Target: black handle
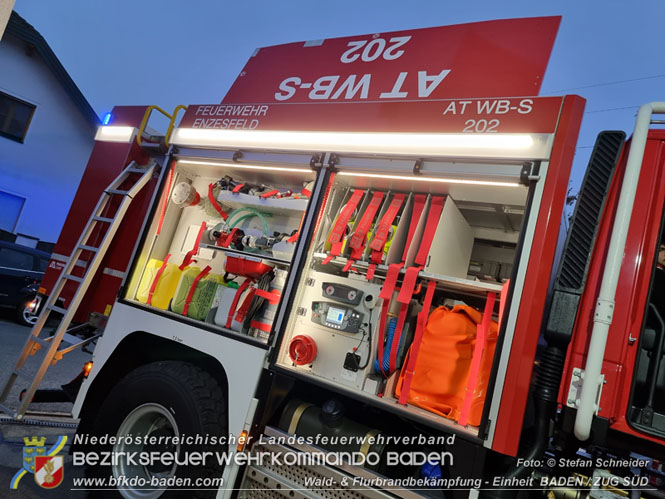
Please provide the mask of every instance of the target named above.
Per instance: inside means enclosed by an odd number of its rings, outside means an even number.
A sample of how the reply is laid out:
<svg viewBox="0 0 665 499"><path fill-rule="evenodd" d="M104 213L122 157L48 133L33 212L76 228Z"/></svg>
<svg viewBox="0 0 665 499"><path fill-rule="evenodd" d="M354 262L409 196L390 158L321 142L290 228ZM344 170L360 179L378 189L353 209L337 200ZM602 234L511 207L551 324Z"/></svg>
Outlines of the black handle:
<svg viewBox="0 0 665 499"><path fill-rule="evenodd" d="M663 350L663 345L665 338L665 323L662 318L656 307L653 303L649 303L649 310L654 314L659 324L659 328L656 332L653 355L650 360L648 369L649 389L646 407L651 408L653 407L653 400L655 395L655 391L657 383L657 377L661 362Z"/></svg>

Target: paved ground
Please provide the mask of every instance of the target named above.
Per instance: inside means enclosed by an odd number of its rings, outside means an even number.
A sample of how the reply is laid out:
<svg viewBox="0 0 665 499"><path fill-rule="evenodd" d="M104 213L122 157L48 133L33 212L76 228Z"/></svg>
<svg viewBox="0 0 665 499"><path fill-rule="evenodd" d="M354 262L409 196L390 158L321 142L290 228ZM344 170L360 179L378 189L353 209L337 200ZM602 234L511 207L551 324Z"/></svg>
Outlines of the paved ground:
<svg viewBox="0 0 665 499"><path fill-rule="evenodd" d="M54 499L84 497L83 493L70 491L72 476L82 476L82 469L71 466L71 459L68 454L68 445L61 453L65 459L64 483L52 491L41 489L35 482L32 474L26 474L19 483L17 490L10 490L9 485L12 478L22 465L23 437L45 437L47 447L55 443L59 436L67 435L71 441L75 431L75 424L63 424L52 420L47 427L23 423L19 424L12 422L2 415L0 421L0 498L41 498L46 497ZM22 349L30 329L14 323L10 313L0 312L0 381L3 385L14 366L18 355ZM43 388L56 388L74 378L90 358L89 354L77 350L67 355L59 362L50 368L42 384ZM34 404L34 410L45 411L70 412L71 404L56 404ZM20 380L11 392L8 402L12 405L16 405L18 393L29 384L27 380ZM35 373L41 359L39 352L29 360L26 369L30 372ZM40 416L40 420L49 419Z"/></svg>

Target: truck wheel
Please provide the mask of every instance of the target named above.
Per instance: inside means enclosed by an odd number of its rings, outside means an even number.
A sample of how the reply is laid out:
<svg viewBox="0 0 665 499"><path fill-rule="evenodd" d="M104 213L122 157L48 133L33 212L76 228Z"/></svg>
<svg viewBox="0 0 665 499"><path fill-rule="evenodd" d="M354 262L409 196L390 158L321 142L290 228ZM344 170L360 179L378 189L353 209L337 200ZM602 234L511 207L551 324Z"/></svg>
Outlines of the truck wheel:
<svg viewBox="0 0 665 499"><path fill-rule="evenodd" d="M29 295L21 300L16 310L16 319L19 324L30 327L37 323L39 312L35 306L34 301L37 295Z"/></svg>
<svg viewBox="0 0 665 499"><path fill-rule="evenodd" d="M134 456L160 456L152 462L142 463L122 458L108 464L89 467L86 471L87 476L99 478L113 476L117 480L127 480L128 484L117 482L118 492L105 495L130 499L150 499L160 497L181 497L183 491L177 492L173 477L191 480L190 485L180 484L188 497L214 497L216 490L193 490L195 480L222 476L222 467L218 465L215 453L227 452L225 444L209 445L210 437L227 437L226 404L224 394L216 380L206 372L188 363L177 361L160 361L141 366L127 374L110 392L98 410L91 434L101 437L105 435L117 437L116 441L105 446L90 446L89 452L112 452L111 456L125 456L135 451ZM176 456L181 463L186 458L205 452L212 452L205 462L179 465L162 461L161 456ZM191 436L195 439L199 434L204 441L174 442L173 437ZM199 486L209 488L216 486L203 484ZM147 442L136 437L148 438Z"/></svg>

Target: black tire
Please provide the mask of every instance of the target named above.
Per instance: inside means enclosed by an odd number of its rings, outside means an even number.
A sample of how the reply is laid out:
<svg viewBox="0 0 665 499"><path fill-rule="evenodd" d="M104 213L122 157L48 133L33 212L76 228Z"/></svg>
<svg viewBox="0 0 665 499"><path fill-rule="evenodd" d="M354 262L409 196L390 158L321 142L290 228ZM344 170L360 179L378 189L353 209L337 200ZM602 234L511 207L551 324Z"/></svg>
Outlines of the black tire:
<svg viewBox="0 0 665 499"><path fill-rule="evenodd" d="M30 311L29 308L30 305L37 296L33 294L27 296L22 299L16 309L15 318L18 323L24 326L31 327L37 322L38 316L38 310Z"/></svg>
<svg viewBox="0 0 665 499"><path fill-rule="evenodd" d="M227 437L226 398L217 381L205 371L189 363L177 361L160 361L141 366L127 374L109 393L97 412L92 428L91 434L99 436L108 435L118 435L124 424L123 434L128 428L138 428L139 432L128 430L126 434L138 435L143 424L141 418L153 415L157 418L169 419L168 414L172 415L171 422L160 422L164 428L152 430L151 435L169 435L168 427L174 424L179 435ZM178 457L190 452L212 452L214 456L207 460L205 466L181 466L168 470L152 470L145 467L91 466L86 469L86 476L97 478L124 475L131 479L132 472L136 476L171 476L191 478L192 483L198 478L221 477L223 467L218 465L214 453L223 453L227 451L226 445L194 445L180 445ZM215 497L216 490L180 491L171 489L152 496L144 496L133 490L91 493L90 497ZM97 452L112 451L116 452L129 451L175 451L174 447L144 446L140 448L123 448L117 445L91 446L85 450ZM140 416L141 412L148 410L147 416ZM163 410L169 413L163 416L158 413ZM127 427L135 420L137 425ZM159 423L152 423L152 428Z"/></svg>

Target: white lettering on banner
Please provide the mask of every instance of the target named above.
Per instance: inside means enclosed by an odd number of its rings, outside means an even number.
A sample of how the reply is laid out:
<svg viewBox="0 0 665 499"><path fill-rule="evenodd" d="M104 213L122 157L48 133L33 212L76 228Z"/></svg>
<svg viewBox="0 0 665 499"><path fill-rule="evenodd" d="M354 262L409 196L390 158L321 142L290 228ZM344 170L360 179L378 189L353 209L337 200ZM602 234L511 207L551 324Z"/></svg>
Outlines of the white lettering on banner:
<svg viewBox="0 0 665 499"><path fill-rule="evenodd" d="M491 100L477 101L477 110L478 114L506 114L512 111L516 111L520 114L527 114L531 112L533 108L533 99L525 99L521 100L518 106L511 106L511 100L501 99L503 100Z"/></svg>
<svg viewBox="0 0 665 499"><path fill-rule="evenodd" d="M209 119L201 118L194 119L193 128L206 128L229 129L253 129L257 128L259 124L259 120L253 119L254 120L240 119L219 119L211 118Z"/></svg>
<svg viewBox="0 0 665 499"><path fill-rule="evenodd" d="M520 102L519 107L516 111L521 114L526 114L530 113L533 109L533 100L531 99L525 99Z"/></svg>
<svg viewBox="0 0 665 499"><path fill-rule="evenodd" d="M461 110L460 108L459 114L465 114L466 108L472 101L451 101L447 107L443 114L444 115L451 113L455 115L458 114L457 105L461 105Z"/></svg>
<svg viewBox="0 0 665 499"><path fill-rule="evenodd" d="M332 99L338 99L344 90L346 90L345 99L352 99L360 89L360 99L367 99L371 80L371 74L364 74L355 87L355 83L356 75L350 75L332 96Z"/></svg>
<svg viewBox="0 0 665 499"><path fill-rule="evenodd" d="M408 92L404 92L400 91L407 76L408 76L408 72L401 72L396 80L391 92L385 92L380 94L380 98L404 98L408 96Z"/></svg>
<svg viewBox="0 0 665 499"><path fill-rule="evenodd" d="M413 36L394 37L390 38L388 43L382 38L375 38L370 41L366 40L351 41L346 45L350 48L342 54L340 59L342 63L352 63L359 59L364 62L371 62L382 56L386 60L396 60L404 54L404 50L396 50L400 47L407 43ZM362 47L365 47L362 53L358 53Z"/></svg>
<svg viewBox="0 0 665 499"><path fill-rule="evenodd" d="M354 99L359 94L358 99L365 99L369 97L370 84L372 75L367 73L359 77L357 74L348 75L344 81L340 84L341 75L328 75L319 77L312 83L303 81L301 77L295 76L288 77L281 81L278 91L274 93L274 98L278 101L286 101L292 98L299 89L311 89L307 95L309 100L337 100L341 98L348 100ZM349 64L357 61L370 63L381 58L388 61L399 59L405 52L401 47L411 40L412 36L391 37L388 41L375 34L373 39L351 41L347 43L348 49L343 52L340 59L342 63ZM451 69L443 69L437 74L430 75L425 71L418 71L418 98L427 98L450 73ZM403 71L398 74L390 91L384 91L379 94L379 99L400 99L408 97L408 91L402 89L409 76L409 72Z"/></svg>
<svg viewBox="0 0 665 499"><path fill-rule="evenodd" d="M260 123L258 119L248 119L251 117L259 117L266 116L269 108L269 105L203 105L196 108L195 115L199 117L194 120L192 127L197 128L246 129L254 129L258 127ZM221 116L227 116L231 118L218 118Z"/></svg>
<svg viewBox="0 0 665 499"><path fill-rule="evenodd" d="M360 91L359 99L368 99L372 74L365 73L356 84L357 74L351 74L339 85L341 75L328 75L319 77L314 83L305 82L299 77L288 77L279 84L279 92L275 92L274 97L277 101L286 101L292 98L299 89L311 89L308 94L309 100L336 100L342 98L348 100L354 99ZM430 75L425 71L418 71L418 98L428 98L432 93L452 71L448 69L443 69L437 74ZM399 72L390 91L385 91L379 94L379 99L399 99L408 97L408 91L402 90L409 76L409 72Z"/></svg>
<svg viewBox="0 0 665 499"><path fill-rule="evenodd" d="M492 132L497 132L496 128L500 125L500 120L496 119L488 120L483 119L477 120L471 119L466 121L465 122L465 126L462 132L473 132L477 133Z"/></svg>
<svg viewBox="0 0 665 499"><path fill-rule="evenodd" d="M309 98L313 100L322 100L329 99L334 87L339 79L339 76L322 76L315 81L312 89L309 94Z"/></svg>
<svg viewBox="0 0 665 499"><path fill-rule="evenodd" d="M426 71L418 71L418 97L429 97L433 90L435 90L441 82L450 72L450 70L443 70L437 75L428 75Z"/></svg>
<svg viewBox="0 0 665 499"><path fill-rule="evenodd" d="M269 106L265 105L203 105L198 107L195 113L196 116L240 116L255 117L266 116Z"/></svg>
<svg viewBox="0 0 665 499"><path fill-rule="evenodd" d="M286 93L285 94L279 93L275 93L275 99L279 101L287 100L293 96L296 92L296 88L289 86L291 84L300 86L302 82L301 78L295 77L291 77L284 80L280 83L279 89Z"/></svg>
<svg viewBox="0 0 665 499"><path fill-rule="evenodd" d="M506 99L491 99L489 100L477 100L475 106L468 107L474 101L450 101L445 107L442 113L443 116L450 114L455 115L464 115L468 109L470 114L483 115L506 115L512 112L524 115L532 112L534 103L533 99L522 99L515 106L512 100ZM463 132L476 133L485 133L498 132L498 128L500 124L500 119L474 119L465 120L464 125Z"/></svg>

